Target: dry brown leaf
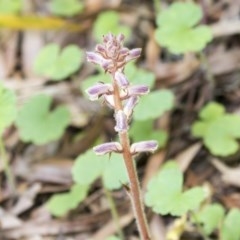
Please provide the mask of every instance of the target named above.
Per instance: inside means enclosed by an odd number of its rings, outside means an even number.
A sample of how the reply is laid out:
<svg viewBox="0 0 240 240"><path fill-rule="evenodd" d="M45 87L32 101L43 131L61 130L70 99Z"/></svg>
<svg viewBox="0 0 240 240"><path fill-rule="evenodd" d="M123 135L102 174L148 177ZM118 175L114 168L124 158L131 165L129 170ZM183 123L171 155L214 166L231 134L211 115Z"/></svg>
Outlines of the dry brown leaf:
<svg viewBox="0 0 240 240"><path fill-rule="evenodd" d="M228 167L219 160L217 158L213 158L212 160L211 158L211 163L220 171L222 175L221 176L222 180L226 183L233 186L240 187L240 165L239 167L231 168Z"/></svg>
<svg viewBox="0 0 240 240"><path fill-rule="evenodd" d="M34 78L38 77L34 70L34 64L36 60L38 54L41 49L44 45L44 43L43 32L37 31L25 31L23 35L21 50L22 51L21 60L24 76L27 78ZM43 80L43 84L44 82L46 80Z"/></svg>
<svg viewBox="0 0 240 240"><path fill-rule="evenodd" d="M184 172L186 171L188 167L191 163L194 158L199 151L202 145L202 144L198 142L192 145L183 151L181 152L175 157L174 158L179 165L181 170Z"/></svg>
<svg viewBox="0 0 240 240"><path fill-rule="evenodd" d="M12 72L17 62L17 56L16 58L17 50L17 46L19 39L19 35L17 32L13 31L5 30L1 30L0 33L1 42L0 45L0 79L7 78Z"/></svg>
<svg viewBox="0 0 240 240"><path fill-rule="evenodd" d="M89 240L101 240L106 238L111 235L115 234L117 231L116 224L113 220L107 223L98 230ZM133 214L131 213L129 213L120 217L119 218L119 223L121 228L123 228L128 225L130 224L130 223L134 218Z"/></svg>
<svg viewBox="0 0 240 240"><path fill-rule="evenodd" d="M19 227L22 225L22 221L17 217L15 216L11 213L7 212L1 208L0 209L0 229L8 229L12 228Z"/></svg>
<svg viewBox="0 0 240 240"><path fill-rule="evenodd" d="M165 240L166 238L166 230L165 225L161 217L160 216L155 214L152 219L150 223L150 233L151 231L152 240Z"/></svg>
<svg viewBox="0 0 240 240"><path fill-rule="evenodd" d="M11 210L11 213L15 214L13 215L18 215L22 213L31 208L34 204L35 199L37 195L40 191L42 186L38 183L35 183L28 189L24 192L22 194L19 198L17 202L13 207Z"/></svg>

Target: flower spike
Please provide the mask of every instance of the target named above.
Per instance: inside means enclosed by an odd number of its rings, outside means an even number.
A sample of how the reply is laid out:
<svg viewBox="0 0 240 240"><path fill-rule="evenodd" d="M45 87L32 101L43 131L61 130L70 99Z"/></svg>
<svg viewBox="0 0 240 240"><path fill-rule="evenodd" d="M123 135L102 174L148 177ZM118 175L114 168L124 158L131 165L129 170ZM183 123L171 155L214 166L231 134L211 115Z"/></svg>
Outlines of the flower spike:
<svg viewBox="0 0 240 240"><path fill-rule="evenodd" d="M98 155L110 154L114 152L122 154L130 182L129 187L130 196L138 226L141 240L151 239L148 228L141 199L141 192L136 170L134 163L133 156L134 155L141 152L153 152L157 149L158 145L157 141L152 140L129 144L130 140L128 135L129 123L133 114L134 108L137 104L140 96L147 94L149 92L149 88L144 85L131 85L124 73L124 69L127 63L140 57L141 52L141 48L137 48L130 50L123 46L124 37L123 33L116 36L110 33L103 37L103 43L97 45L94 52L87 52L87 61L100 65L112 78L112 83L110 84L99 83L87 89L86 91L92 101L101 97L104 103L114 110L114 115L116 123L114 129L118 134L120 142L108 142L94 147L93 150Z"/></svg>

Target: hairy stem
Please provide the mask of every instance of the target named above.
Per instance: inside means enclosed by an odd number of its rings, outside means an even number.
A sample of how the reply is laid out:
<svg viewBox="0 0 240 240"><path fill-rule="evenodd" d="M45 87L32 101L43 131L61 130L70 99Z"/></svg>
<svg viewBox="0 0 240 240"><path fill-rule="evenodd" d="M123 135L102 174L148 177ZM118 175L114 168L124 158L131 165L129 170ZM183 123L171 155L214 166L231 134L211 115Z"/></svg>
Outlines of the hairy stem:
<svg viewBox="0 0 240 240"><path fill-rule="evenodd" d="M119 139L123 149L123 156L128 175L130 186L130 197L133 210L136 219L139 232L142 240L151 240L150 236L143 205L142 200L139 181L138 178L135 164L132 155L130 151L129 137L127 131L122 131L124 132L119 132ZM115 111L123 110L123 108L121 100L118 86L115 80L113 78L114 97Z"/></svg>

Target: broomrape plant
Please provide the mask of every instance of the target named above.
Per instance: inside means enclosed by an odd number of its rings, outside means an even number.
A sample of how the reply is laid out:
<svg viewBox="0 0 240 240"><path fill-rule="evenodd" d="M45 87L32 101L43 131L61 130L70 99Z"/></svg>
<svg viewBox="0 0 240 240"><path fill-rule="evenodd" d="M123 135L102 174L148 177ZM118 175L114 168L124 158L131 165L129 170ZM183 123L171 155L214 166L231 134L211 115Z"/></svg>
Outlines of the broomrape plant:
<svg viewBox="0 0 240 240"><path fill-rule="evenodd" d="M106 73L110 74L112 80L112 84L98 83L86 90L90 100L98 100L100 97L108 106L114 110L114 117L116 122L115 131L118 132L119 142L110 142L98 145L93 148L94 152L99 155L109 154L113 152L122 154L128 175L130 184L129 193L139 232L142 240L150 240L150 236L143 206L140 188L135 165L133 160L133 156L142 152L154 152L158 147L158 142L153 140L147 141L143 141L131 144L128 136L129 124L131 120L134 108L138 103L140 96L145 95L149 93L149 88L144 85L131 85L124 73L124 69L127 63L140 57L141 49L137 48L130 50L123 46L124 37L123 33L116 36L110 33L103 37L103 44L98 44L96 47L94 52L87 52L87 60L92 63L100 65L104 69Z"/></svg>

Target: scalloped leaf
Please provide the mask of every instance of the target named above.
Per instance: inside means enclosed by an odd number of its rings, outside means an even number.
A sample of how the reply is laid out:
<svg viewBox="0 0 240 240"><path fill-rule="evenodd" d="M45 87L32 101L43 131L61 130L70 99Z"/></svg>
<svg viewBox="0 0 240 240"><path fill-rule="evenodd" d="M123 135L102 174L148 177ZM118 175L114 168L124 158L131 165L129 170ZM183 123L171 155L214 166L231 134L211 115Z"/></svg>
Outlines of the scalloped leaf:
<svg viewBox="0 0 240 240"><path fill-rule="evenodd" d="M234 208L232 209L231 209L225 218L222 226L220 236L221 234L221 240L239 240L240 238L240 228L235 226L240 226L240 213L239 209Z"/></svg>
<svg viewBox="0 0 240 240"><path fill-rule="evenodd" d="M81 82L80 87L81 90L84 95L88 98L87 94L85 92L86 89L90 87L99 82L106 83L110 83L111 81L110 77L104 73L99 73L99 74L91 76L85 79Z"/></svg>
<svg viewBox="0 0 240 240"><path fill-rule="evenodd" d="M38 55L34 65L34 68L37 74L41 75L45 77L51 78L51 80L59 81L64 79L68 77L78 70L83 62L83 54L80 48L75 45L69 45L63 49L61 51L59 45L52 43L54 44L49 44L42 49Z"/></svg>
<svg viewBox="0 0 240 240"><path fill-rule="evenodd" d="M19 12L22 8L23 4L23 0L0 0L0 13L3 14L15 14Z"/></svg>
<svg viewBox="0 0 240 240"><path fill-rule="evenodd" d="M110 156L106 155L102 156L97 156L92 150L88 150L85 154L81 154L76 160L72 169L72 173L74 181L79 184L88 185L92 184L97 178L101 177L103 178L103 182L106 188L110 190L117 189L121 187L123 183L124 184L128 182L128 180L123 160L121 155L112 153Z"/></svg>
<svg viewBox="0 0 240 240"><path fill-rule="evenodd" d="M107 162L107 159L103 156L97 156L91 149L86 152L86 153L79 155L77 159L75 161L72 169L72 173L73 179L76 183L84 185L89 185L93 183L102 173L103 172Z"/></svg>
<svg viewBox="0 0 240 240"><path fill-rule="evenodd" d="M128 182L128 178L127 174L126 169L122 155L118 154L111 154L110 158L107 163L105 170L104 168L103 177L103 182L106 188L110 190L118 189L122 187L122 185L127 183Z"/></svg>
<svg viewBox="0 0 240 240"><path fill-rule="evenodd" d="M16 117L17 112L16 105L16 97L14 92L4 87L2 83L0 83L0 117L1 115L0 122L0 136L3 134L4 130L12 124Z"/></svg>
<svg viewBox="0 0 240 240"><path fill-rule="evenodd" d="M219 227L220 227L220 223L221 224L224 217L224 208L219 204L210 204L212 205L208 205L201 210L196 216L197 217L197 221L202 224L204 232L208 235L209 235L214 232L213 231Z"/></svg>
<svg viewBox="0 0 240 240"><path fill-rule="evenodd" d="M159 91L154 91L145 96L143 96L140 100L139 104L135 107L134 114L134 119L141 121L152 119L162 116L165 112L170 110L173 108L174 104L174 94L169 90L157 90Z"/></svg>
<svg viewBox="0 0 240 240"><path fill-rule="evenodd" d="M32 142L38 145L44 144L58 139L63 135L65 129L70 122L70 115L68 110L65 106L60 106L51 111L50 110L52 99L50 96L44 95L35 96L28 100L20 110L16 120L16 124L19 130L20 136L23 141L28 142Z"/></svg>
<svg viewBox="0 0 240 240"><path fill-rule="evenodd" d="M157 130L153 129L153 124L154 120L150 119L151 120L141 121L133 121L132 125L129 132L130 136L132 137L134 142L136 142L144 140L154 140L158 141L158 144L159 148L163 147L166 145L168 138L167 132L161 130Z"/></svg>
<svg viewBox="0 0 240 240"><path fill-rule="evenodd" d="M131 84L135 85L136 84L140 84L146 85L151 89L153 88L155 81L155 75L151 72L141 68L137 67L134 63L135 62L131 62L127 64L125 69L125 73Z"/></svg>
<svg viewBox="0 0 240 240"><path fill-rule="evenodd" d="M86 198L89 186L79 185L76 184L72 186L70 191L66 193L55 194L47 201L46 205L51 214L57 217L60 217L66 215L70 210L74 209Z"/></svg>
<svg viewBox="0 0 240 240"><path fill-rule="evenodd" d="M172 4L169 8L162 12L158 15L157 20L158 28L155 33L155 37L158 43L162 46L169 48L170 51L176 54L183 53L192 52L198 52L205 48L206 46L213 38L211 30L208 26L200 25L201 26L196 26L200 21L202 17L202 12L200 6L192 2L177 2Z"/></svg>
<svg viewBox="0 0 240 240"><path fill-rule="evenodd" d="M214 155L223 156L227 156L233 154L237 152L239 148L239 143L235 140L240 138L240 116L232 114L225 113L224 107L220 104L215 102L211 102L206 105L200 112L199 116L201 120L194 122L191 129L193 136L198 137L203 139L204 144L210 151Z"/></svg>
<svg viewBox="0 0 240 240"><path fill-rule="evenodd" d="M154 212L159 213L163 215L170 214L176 216L180 216L186 213L191 210L198 208L200 204L205 198L205 193L202 187L195 187L190 189L183 192L183 175L176 163L172 161L170 161L165 164L160 171L156 176L152 178L147 187L147 191L145 197L145 201L146 205L152 208Z"/></svg>
<svg viewBox="0 0 240 240"><path fill-rule="evenodd" d="M52 0L50 3L50 8L51 12L57 15L68 17L70 17L80 13L83 9L84 8L84 4L78 0Z"/></svg>
<svg viewBox="0 0 240 240"><path fill-rule="evenodd" d="M130 37L131 31L129 27L125 25L120 25L120 19L119 14L115 11L106 11L99 14L94 24L93 31L94 35L97 40L101 42L102 41L102 37L104 34L108 34L110 32L115 35L122 33L126 38L126 39Z"/></svg>

